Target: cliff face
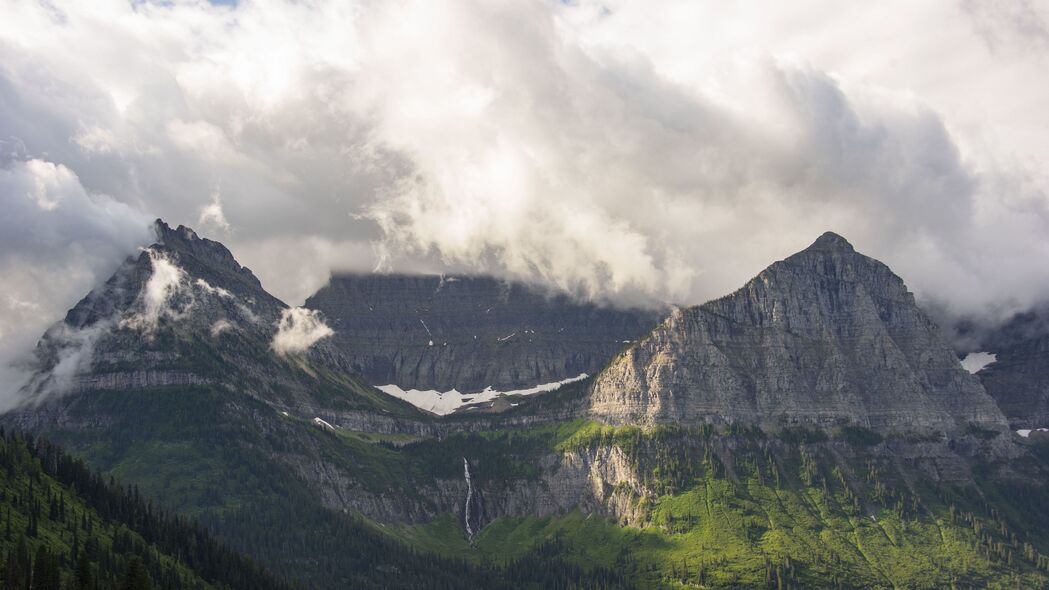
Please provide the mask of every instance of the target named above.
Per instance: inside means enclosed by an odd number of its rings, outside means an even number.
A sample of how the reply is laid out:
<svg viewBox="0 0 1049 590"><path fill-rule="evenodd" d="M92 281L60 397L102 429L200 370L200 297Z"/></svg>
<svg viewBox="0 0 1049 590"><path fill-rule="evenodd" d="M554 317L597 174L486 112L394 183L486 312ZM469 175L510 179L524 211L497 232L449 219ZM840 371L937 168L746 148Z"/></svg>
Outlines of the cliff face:
<svg viewBox="0 0 1049 590"><path fill-rule="evenodd" d="M704 305L675 312L649 336L622 354L594 381L589 410L594 417L610 423L703 423L732 422L776 426L799 424L823 426L850 424L882 431L954 432L973 423L985 428L1004 430L1005 418L976 378L966 373L934 324L918 307L901 279L882 263L857 253L841 236L827 232L807 249L769 267L737 292Z"/></svg>
<svg viewBox="0 0 1049 590"><path fill-rule="evenodd" d="M1044 428L1049 425L1049 309L1038 309L1025 313L1019 314L986 338L981 347L986 351L995 354L997 360L977 373L986 390L997 402L1013 428L1020 429Z"/></svg>
<svg viewBox="0 0 1049 590"><path fill-rule="evenodd" d="M550 295L520 284L506 283L490 277L454 277L395 275L339 275L306 302L305 307L322 311L336 330L333 341L367 380L378 385L395 384L405 389L474 392L490 387L505 391L560 381L584 373L593 374L622 348L648 331L658 321L658 313L636 310L619 310L575 302L562 295Z"/></svg>
<svg viewBox="0 0 1049 590"><path fill-rule="evenodd" d="M347 413L366 411L376 414L376 420L426 419L410 405L391 398L367 386L349 370L349 361L324 338L289 354L279 354L272 345L290 308L266 292L250 270L240 265L222 244L198 237L189 227L172 228L158 220L155 225L158 241L135 258L128 260L106 283L90 293L44 334L37 347L38 371L26 392L35 405L17 416L24 425L102 419L98 416L55 416L57 412L68 413L79 398L103 391L177 390L192 387L209 387L251 397L296 414L307 412Z"/></svg>

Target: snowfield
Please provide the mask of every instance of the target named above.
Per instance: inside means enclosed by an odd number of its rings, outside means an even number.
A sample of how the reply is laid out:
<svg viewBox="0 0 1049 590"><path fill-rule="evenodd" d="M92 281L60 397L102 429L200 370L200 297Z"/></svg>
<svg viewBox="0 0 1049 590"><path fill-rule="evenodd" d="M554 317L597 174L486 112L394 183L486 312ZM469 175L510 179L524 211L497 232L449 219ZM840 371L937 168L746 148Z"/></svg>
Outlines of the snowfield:
<svg viewBox="0 0 1049 590"><path fill-rule="evenodd" d="M995 354L984 352L974 352L968 354L961 362L962 366L971 373L976 373L997 360Z"/></svg>
<svg viewBox="0 0 1049 590"><path fill-rule="evenodd" d="M407 391L395 384L383 385L376 387L387 394L409 402L421 409L440 415L447 415L466 405L495 400L497 397L513 395L532 395L552 391L564 385L586 379L589 374L583 373L577 376L565 379L561 381L538 385L527 389L504 391L497 391L490 386L477 393L461 393L455 389L444 392L412 389Z"/></svg>

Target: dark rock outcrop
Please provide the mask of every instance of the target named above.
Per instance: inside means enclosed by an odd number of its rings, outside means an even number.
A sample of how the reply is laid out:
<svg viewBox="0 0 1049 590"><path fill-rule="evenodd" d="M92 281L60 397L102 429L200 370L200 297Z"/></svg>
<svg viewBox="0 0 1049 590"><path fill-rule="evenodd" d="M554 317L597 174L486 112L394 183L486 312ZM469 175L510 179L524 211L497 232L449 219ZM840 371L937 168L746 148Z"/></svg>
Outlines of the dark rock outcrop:
<svg viewBox="0 0 1049 590"><path fill-rule="evenodd" d="M662 317L655 311L621 310L573 301L565 295L549 294L531 287L483 276L444 277L432 275L343 274L333 277L328 285L306 301L305 307L322 311L337 331L332 340L369 382L381 385L393 383L405 389L476 392L490 386L498 390L520 389L558 381L584 373L593 374L625 346L648 331Z"/></svg>
<svg viewBox="0 0 1049 590"><path fill-rule="evenodd" d="M1039 309L1017 315L1003 326L986 337L980 348L996 355L996 360L977 373L986 390L997 402L1013 428L1020 429L1042 428L1049 426L1049 309Z"/></svg>
<svg viewBox="0 0 1049 590"><path fill-rule="evenodd" d="M882 431L923 432L956 432L974 426L1002 431L1006 425L1003 415L975 377L966 372L931 320L918 307L901 279L882 263L857 253L844 238L828 232L805 250L767 268L737 292L704 305L675 312L647 337L622 354L594 382L589 409L591 416L610 423L745 423L776 427L799 424L827 427L850 424Z"/></svg>

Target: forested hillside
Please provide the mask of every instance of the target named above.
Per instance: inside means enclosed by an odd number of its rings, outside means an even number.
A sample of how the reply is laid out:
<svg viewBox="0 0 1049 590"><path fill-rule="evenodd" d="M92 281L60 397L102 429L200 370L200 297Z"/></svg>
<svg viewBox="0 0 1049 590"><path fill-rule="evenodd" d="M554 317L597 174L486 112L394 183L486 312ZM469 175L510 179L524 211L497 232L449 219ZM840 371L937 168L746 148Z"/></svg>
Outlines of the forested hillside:
<svg viewBox="0 0 1049 590"><path fill-rule="evenodd" d="M107 480L52 444L17 435L1 435L0 440L0 483L2 574L5 589L28 588L45 590L109 588L154 589L256 588L262 590L288 587L250 560L227 549L191 520L158 509L133 487L126 489L112 479Z"/></svg>
<svg viewBox="0 0 1049 590"><path fill-rule="evenodd" d="M225 589L278 590L313 587L317 579L337 580L338 587L447 589L472 587L499 588L629 588L624 577L606 568L586 566L560 559L560 543L553 538L507 560L484 563L412 548L364 520L302 503L254 505L250 511L231 512L229 518L211 523L253 554L285 564L288 557L275 554L289 552L302 557L287 573L298 581L294 585L279 580L249 559L225 547L191 519L160 509L141 495L137 486L126 487L87 468L84 463L50 442L0 432L0 548L2 589L62 590L69 589ZM238 538L236 531L250 531ZM315 534L298 534L311 529Z"/></svg>

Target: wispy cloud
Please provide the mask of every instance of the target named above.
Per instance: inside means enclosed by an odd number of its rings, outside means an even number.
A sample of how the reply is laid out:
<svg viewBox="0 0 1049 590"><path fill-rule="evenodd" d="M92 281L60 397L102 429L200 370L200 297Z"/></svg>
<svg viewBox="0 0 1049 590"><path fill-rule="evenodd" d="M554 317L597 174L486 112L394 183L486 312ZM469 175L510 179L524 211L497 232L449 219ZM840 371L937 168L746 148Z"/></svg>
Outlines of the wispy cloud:
<svg viewBox="0 0 1049 590"><path fill-rule="evenodd" d="M306 351L317 342L334 334L333 330L324 322L318 311L297 307L284 309L277 324L277 330L271 342L271 347L277 354L282 355L298 354Z"/></svg>

